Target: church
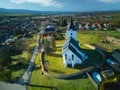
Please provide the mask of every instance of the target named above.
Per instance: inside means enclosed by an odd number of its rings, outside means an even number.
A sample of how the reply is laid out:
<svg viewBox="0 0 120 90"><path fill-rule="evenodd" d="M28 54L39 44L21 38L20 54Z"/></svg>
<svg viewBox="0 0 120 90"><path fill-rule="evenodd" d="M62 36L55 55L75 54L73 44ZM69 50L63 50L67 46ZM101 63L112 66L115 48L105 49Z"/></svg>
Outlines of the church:
<svg viewBox="0 0 120 90"><path fill-rule="evenodd" d="M77 29L73 22L73 19L71 19L71 21L67 28L66 33L66 40L62 47L62 51L63 63L65 67L68 67L68 65L71 65L73 69L76 64L81 64L89 57L84 53L83 53L81 48L80 47L79 48L80 44L76 39L77 35Z"/></svg>

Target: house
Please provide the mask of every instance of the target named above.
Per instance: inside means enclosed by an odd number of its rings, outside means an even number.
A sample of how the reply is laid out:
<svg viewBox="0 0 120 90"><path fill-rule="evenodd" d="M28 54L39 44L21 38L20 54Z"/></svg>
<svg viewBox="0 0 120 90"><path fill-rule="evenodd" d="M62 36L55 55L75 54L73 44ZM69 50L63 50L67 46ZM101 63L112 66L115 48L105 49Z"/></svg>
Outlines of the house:
<svg viewBox="0 0 120 90"><path fill-rule="evenodd" d="M47 25L45 29L46 30L41 30L41 35L42 33L43 37L47 37L52 35L52 32L53 34L56 30L56 27L53 25Z"/></svg>
<svg viewBox="0 0 120 90"><path fill-rule="evenodd" d="M68 27L66 31L66 40L63 46L62 47L62 51L63 63L65 66L66 68L69 64L70 65L74 68L75 65L77 64L81 64L89 57L84 53L83 52L79 46L80 44L76 39L77 35L77 31L76 27L73 22L73 19L71 19L71 22L69 26L68 24Z"/></svg>

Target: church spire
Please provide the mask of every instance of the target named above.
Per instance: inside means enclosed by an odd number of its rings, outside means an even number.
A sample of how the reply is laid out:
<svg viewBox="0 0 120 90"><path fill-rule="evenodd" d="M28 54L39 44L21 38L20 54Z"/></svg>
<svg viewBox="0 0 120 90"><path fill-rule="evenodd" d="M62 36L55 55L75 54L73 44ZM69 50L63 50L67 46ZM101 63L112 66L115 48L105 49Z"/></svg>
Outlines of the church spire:
<svg viewBox="0 0 120 90"><path fill-rule="evenodd" d="M74 30L74 27L73 18L71 18L70 27L69 28Z"/></svg>
<svg viewBox="0 0 120 90"><path fill-rule="evenodd" d="M69 29L76 30L73 20L73 18L71 18L71 20L70 24Z"/></svg>
<svg viewBox="0 0 120 90"><path fill-rule="evenodd" d="M69 24L67 29L66 32L66 39L68 39L70 37L74 38L76 40L77 33L77 29L75 25L74 26L73 18L71 18L71 20L70 24Z"/></svg>

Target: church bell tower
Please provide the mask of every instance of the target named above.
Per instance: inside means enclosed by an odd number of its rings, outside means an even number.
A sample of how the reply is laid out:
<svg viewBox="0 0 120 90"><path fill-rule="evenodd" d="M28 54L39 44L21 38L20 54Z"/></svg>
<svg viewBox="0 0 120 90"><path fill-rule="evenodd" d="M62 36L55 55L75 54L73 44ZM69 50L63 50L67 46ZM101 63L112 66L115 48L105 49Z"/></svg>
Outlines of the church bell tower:
<svg viewBox="0 0 120 90"><path fill-rule="evenodd" d="M75 27L72 17L71 20L70 24L69 24L67 29L66 32L66 39L70 38L71 37L75 39L76 41L77 34L77 30L76 25Z"/></svg>

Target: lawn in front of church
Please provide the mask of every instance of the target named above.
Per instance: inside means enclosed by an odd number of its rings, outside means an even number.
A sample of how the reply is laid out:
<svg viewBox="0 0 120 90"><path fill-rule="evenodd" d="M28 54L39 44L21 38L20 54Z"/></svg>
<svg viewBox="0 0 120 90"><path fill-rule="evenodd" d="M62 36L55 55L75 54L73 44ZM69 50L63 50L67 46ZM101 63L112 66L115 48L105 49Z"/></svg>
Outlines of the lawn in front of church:
<svg viewBox="0 0 120 90"><path fill-rule="evenodd" d="M38 55L35 61L35 66L31 76L31 78L29 82L31 85L30 87L29 84L27 88L30 90L95 90L94 86L92 85L88 78L83 77L85 78L82 77L85 75L81 75L73 78L67 79L57 79L48 77L42 74L40 67L39 57L40 59L39 55Z"/></svg>
<svg viewBox="0 0 120 90"><path fill-rule="evenodd" d="M70 66L66 68L64 67L63 63L62 52L61 47L57 47L56 50L57 51L51 52L50 53L45 55L45 66L47 67L47 71L51 74L57 75L62 74L69 74L77 72L83 69L87 68L91 66L94 66L98 64L98 65L102 62L103 58L101 54L96 51L84 46L81 46L81 47L85 54L86 53L88 55L88 59L86 60L85 60L83 64L79 64L74 67L76 68L73 68Z"/></svg>

